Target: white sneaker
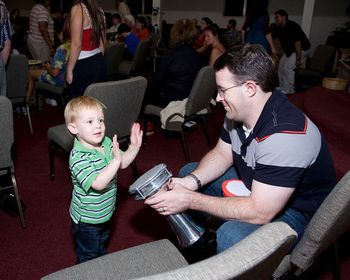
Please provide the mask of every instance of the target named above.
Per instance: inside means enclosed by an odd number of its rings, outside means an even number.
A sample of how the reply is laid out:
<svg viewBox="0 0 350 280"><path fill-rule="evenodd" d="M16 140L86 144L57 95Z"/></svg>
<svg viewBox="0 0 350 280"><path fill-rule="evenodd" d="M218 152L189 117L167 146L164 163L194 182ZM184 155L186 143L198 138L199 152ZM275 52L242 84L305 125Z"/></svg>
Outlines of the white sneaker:
<svg viewBox="0 0 350 280"><path fill-rule="evenodd" d="M50 99L50 104L52 107L56 107L58 105L56 100L54 99Z"/></svg>

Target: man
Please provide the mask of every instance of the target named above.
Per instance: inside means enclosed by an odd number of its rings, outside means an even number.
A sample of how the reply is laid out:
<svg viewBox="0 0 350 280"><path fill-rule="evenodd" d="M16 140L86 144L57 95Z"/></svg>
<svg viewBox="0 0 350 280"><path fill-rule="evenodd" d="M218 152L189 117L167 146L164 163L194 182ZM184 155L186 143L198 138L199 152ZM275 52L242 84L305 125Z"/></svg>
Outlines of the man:
<svg viewBox="0 0 350 280"><path fill-rule="evenodd" d="M182 212L188 209L204 212L221 219L222 223L217 232L217 249L218 253L234 245L262 225L277 220L284 221L297 231L299 238L316 210L335 185L335 174L331 158L325 142L316 126L300 111L290 103L285 95L274 89L277 84L277 75L271 58L261 46L248 44L230 53L224 53L214 64L218 92L217 101L222 103L226 111L226 116L220 138L214 148L205 155L198 165L192 164L185 166L180 172L180 178L173 178L166 191L160 192L144 201L163 215L167 215ZM225 180L240 178L251 192L250 196L223 197L222 184Z"/></svg>
<svg viewBox="0 0 350 280"><path fill-rule="evenodd" d="M11 44L12 28L10 23L9 14L9 13L3 1L1 0L0 1L0 96L6 96L6 75L5 66L6 64L11 51Z"/></svg>
<svg viewBox="0 0 350 280"><path fill-rule="evenodd" d="M298 67L304 63L306 59L306 56L311 46L309 41L299 25L295 22L288 19L288 13L284 10L279 10L275 12L275 18L276 26L273 31L274 36L279 39L284 53L279 62L278 74L279 82L279 87L282 92L286 94L295 93L294 84L294 69Z"/></svg>
<svg viewBox="0 0 350 280"><path fill-rule="evenodd" d="M241 35L240 31L236 29L236 24L237 24L235 19L230 19L227 24L226 31L226 36L231 46L238 45L241 43Z"/></svg>

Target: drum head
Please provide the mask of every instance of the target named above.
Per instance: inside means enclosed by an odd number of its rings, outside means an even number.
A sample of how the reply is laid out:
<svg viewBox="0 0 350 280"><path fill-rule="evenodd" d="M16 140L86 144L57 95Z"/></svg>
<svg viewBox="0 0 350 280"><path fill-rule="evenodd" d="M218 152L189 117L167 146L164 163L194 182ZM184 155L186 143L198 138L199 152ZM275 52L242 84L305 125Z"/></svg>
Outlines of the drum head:
<svg viewBox="0 0 350 280"><path fill-rule="evenodd" d="M135 199L144 199L151 196L155 193L171 178L172 174L166 169L166 165L163 163L153 167L153 168L149 170L136 180L129 188L129 193L135 195Z"/></svg>

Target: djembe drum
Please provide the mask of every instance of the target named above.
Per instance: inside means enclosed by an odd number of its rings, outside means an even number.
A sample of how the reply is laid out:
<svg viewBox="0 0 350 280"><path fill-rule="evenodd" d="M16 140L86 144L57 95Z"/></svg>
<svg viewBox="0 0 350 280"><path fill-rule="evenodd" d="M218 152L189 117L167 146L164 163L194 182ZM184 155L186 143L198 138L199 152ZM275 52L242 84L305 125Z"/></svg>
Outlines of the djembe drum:
<svg viewBox="0 0 350 280"><path fill-rule="evenodd" d="M160 164L155 166L140 177L129 187L129 193L133 194L136 200L145 199L153 195L163 188L163 187L170 179L172 175L167 169L165 164ZM188 214L184 213L179 213L166 216L166 218L175 233L179 243L179 247L186 247L194 243L201 237L205 229L195 224Z"/></svg>

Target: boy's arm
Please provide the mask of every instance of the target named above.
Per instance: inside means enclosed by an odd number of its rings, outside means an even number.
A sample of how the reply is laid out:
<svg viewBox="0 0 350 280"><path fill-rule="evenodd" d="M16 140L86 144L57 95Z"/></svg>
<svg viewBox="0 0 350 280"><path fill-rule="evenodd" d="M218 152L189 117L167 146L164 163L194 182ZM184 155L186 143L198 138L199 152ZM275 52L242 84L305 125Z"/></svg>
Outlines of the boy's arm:
<svg viewBox="0 0 350 280"><path fill-rule="evenodd" d="M123 153L122 154L121 166L119 166L123 169L129 166L136 157L137 153L138 153L142 143L142 138L143 132L140 127L139 123L134 123L131 130L130 139L130 144L127 150Z"/></svg>
<svg viewBox="0 0 350 280"><path fill-rule="evenodd" d="M98 175L94 181L91 185L91 189L92 188L96 190L103 190L115 176L121 164L121 151L120 151L116 136L114 136L113 139L113 146L112 150L114 155L114 157L104 169L100 171Z"/></svg>

